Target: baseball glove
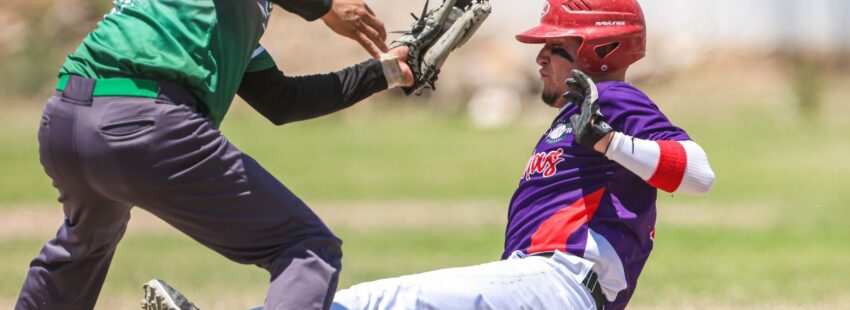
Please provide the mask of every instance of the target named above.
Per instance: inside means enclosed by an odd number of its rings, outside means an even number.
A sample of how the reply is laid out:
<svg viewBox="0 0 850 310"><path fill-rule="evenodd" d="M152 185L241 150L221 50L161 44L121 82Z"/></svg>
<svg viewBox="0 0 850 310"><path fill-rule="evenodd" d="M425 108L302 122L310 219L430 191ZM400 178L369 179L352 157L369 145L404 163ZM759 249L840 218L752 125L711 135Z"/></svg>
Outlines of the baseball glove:
<svg viewBox="0 0 850 310"><path fill-rule="evenodd" d="M418 96L424 88L435 89L435 82L443 64L452 51L467 42L488 16L491 11L489 0L444 0L441 6L428 12L428 0L426 1L422 16L418 18L414 16L415 22L409 31L404 32L402 36L393 42L392 46L407 45L409 49L407 63L413 73L414 83L411 87L402 87L407 96L415 92Z"/></svg>

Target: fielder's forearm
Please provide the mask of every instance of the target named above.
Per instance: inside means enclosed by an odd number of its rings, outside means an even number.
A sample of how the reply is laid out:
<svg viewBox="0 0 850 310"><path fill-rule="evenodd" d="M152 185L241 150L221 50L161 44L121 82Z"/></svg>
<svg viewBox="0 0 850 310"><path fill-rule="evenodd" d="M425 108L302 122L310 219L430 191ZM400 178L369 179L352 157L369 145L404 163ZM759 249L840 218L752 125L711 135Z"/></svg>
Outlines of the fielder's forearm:
<svg viewBox="0 0 850 310"><path fill-rule="evenodd" d="M619 132L615 132L605 156L621 165L634 173L651 185L667 192L699 195L708 193L711 189L715 180L715 176L710 166L704 150L694 141L652 141L635 138Z"/></svg>
<svg viewBox="0 0 850 310"><path fill-rule="evenodd" d="M245 73L237 95L242 98L257 111L273 123L279 125L313 118L332 113L350 106L359 101L387 88L387 82L380 62L373 59L364 62L339 71L325 74L292 77L286 76L275 67L270 69L254 72Z"/></svg>
<svg viewBox="0 0 850 310"><path fill-rule="evenodd" d="M288 11L296 14L308 21L313 21L325 15L331 8L333 1L331 0L270 0L271 2L276 4Z"/></svg>

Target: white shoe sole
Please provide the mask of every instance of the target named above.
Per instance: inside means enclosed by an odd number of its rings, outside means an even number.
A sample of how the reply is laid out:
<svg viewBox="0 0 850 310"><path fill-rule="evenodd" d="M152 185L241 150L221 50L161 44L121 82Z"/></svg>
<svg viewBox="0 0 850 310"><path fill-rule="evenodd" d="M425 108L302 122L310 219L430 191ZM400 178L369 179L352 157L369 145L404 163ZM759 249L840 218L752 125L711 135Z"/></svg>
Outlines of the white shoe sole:
<svg viewBox="0 0 850 310"><path fill-rule="evenodd" d="M151 280L143 286L145 292L144 297L141 303L141 310L185 310L178 307L175 302L167 292L168 291L159 280Z"/></svg>

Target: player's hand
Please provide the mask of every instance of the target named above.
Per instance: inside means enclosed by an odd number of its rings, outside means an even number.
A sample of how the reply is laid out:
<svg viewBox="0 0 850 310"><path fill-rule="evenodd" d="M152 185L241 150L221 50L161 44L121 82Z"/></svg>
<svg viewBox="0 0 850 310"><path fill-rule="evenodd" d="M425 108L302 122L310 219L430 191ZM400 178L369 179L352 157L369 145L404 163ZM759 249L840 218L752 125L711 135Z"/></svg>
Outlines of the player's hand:
<svg viewBox="0 0 850 310"><path fill-rule="evenodd" d="M387 54L397 57L402 74L402 85L400 86L408 87L414 84L414 77L412 72L410 68L407 63L407 59L409 54L409 47L402 45L401 46L395 47L389 50Z"/></svg>
<svg viewBox="0 0 850 310"><path fill-rule="evenodd" d="M589 76L579 70L572 70L572 78L566 79L566 84L581 95L568 91L563 96L566 100L581 106L580 113L570 117L571 124L576 141L583 146L604 153L607 149L607 143L600 148L596 147L598 142L604 138L610 139L610 137L606 137L614 131L604 120L604 116L599 109L598 100L599 95L596 85Z"/></svg>
<svg viewBox="0 0 850 310"><path fill-rule="evenodd" d="M334 0L330 11L321 18L329 28L341 35L357 41L372 57L377 59L380 54L388 51L385 41L387 34L383 23L374 13L362 0Z"/></svg>

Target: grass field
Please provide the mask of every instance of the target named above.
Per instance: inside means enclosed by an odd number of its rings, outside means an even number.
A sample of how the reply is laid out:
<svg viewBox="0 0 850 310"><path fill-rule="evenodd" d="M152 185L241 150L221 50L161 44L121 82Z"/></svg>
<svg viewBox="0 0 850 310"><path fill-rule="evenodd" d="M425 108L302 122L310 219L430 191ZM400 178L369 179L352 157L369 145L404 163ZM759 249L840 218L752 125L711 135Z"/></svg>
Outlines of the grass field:
<svg viewBox="0 0 850 310"><path fill-rule="evenodd" d="M849 229L846 223L850 193L845 176L850 174L850 125L826 114L823 122L810 123L796 119L782 109L743 102L725 111L661 105L672 119L691 133L707 151L718 179L713 192L705 197L660 195L658 227L655 250L646 267L630 309L795 309L846 308L850 301ZM489 131L475 130L460 116L436 113L423 109L359 109L313 121L274 128L241 107L232 111L223 129L231 141L258 160L316 209L346 243L341 288L372 279L493 260L500 254L506 207L531 148L551 120L531 117L507 128ZM98 309L129 309L140 299L140 283L158 276L181 288L204 309L239 309L262 303L267 276L257 268L232 264L141 211L136 210L128 233L120 245L102 293ZM54 191L38 165L35 131L39 109L15 104L0 112L0 163L5 174L0 180L0 219L7 227L0 228L0 309L10 308L19 290L28 262L59 225L61 218Z"/></svg>

